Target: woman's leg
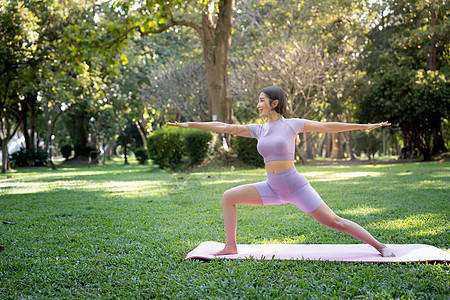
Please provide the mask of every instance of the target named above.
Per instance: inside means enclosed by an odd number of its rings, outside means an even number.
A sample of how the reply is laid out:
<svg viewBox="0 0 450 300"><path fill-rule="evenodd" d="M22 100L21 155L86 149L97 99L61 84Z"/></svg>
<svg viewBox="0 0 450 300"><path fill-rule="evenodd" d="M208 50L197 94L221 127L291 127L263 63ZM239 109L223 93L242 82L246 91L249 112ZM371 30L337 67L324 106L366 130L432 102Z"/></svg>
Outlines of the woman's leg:
<svg viewBox="0 0 450 300"><path fill-rule="evenodd" d="M256 188L253 184L249 184L236 187L226 191L223 195L222 203L223 209L224 224L226 236L226 244L223 250L219 251L215 255L237 254L236 237L237 220L237 216L236 205L239 204L264 205Z"/></svg>
<svg viewBox="0 0 450 300"><path fill-rule="evenodd" d="M392 250L383 244L378 241L366 230L359 225L353 222L338 216L323 202L317 209L308 213L310 215L322 224L331 228L348 234L366 243L371 245L379 251L383 257L391 257L395 256Z"/></svg>

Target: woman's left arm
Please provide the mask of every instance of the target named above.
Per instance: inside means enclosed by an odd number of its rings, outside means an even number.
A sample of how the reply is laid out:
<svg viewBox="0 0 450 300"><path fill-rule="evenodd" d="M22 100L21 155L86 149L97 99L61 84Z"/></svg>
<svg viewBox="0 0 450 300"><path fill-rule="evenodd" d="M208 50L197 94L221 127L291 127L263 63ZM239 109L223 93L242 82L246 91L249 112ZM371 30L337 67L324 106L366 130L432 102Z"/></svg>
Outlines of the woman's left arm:
<svg viewBox="0 0 450 300"><path fill-rule="evenodd" d="M389 126L391 125L388 121L374 124L355 124L351 123L331 122L320 122L308 120L305 120L304 129L303 127L303 132L324 132L333 133L346 131L359 130L372 130L379 127L385 126Z"/></svg>

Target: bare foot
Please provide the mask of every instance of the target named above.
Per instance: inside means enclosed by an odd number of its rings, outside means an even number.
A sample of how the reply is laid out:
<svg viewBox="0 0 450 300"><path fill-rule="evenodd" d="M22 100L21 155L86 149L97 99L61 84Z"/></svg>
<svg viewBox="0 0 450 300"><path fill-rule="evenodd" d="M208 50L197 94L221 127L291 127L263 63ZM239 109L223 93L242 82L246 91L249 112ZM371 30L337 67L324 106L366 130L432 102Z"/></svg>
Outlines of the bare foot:
<svg viewBox="0 0 450 300"><path fill-rule="evenodd" d="M382 256L385 257L395 257L395 255L392 249L391 249L386 246L383 246L385 247L380 250Z"/></svg>
<svg viewBox="0 0 450 300"><path fill-rule="evenodd" d="M230 255L236 254L238 253L237 248L236 246L228 246L226 245L222 250L214 254L215 256Z"/></svg>

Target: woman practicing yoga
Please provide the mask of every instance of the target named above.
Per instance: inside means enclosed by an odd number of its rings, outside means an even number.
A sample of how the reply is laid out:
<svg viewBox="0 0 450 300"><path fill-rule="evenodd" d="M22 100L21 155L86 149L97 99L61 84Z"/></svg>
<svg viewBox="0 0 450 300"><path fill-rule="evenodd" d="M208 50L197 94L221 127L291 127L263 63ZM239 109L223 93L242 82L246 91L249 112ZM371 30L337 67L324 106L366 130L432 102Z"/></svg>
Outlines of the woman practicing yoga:
<svg viewBox="0 0 450 300"><path fill-rule="evenodd" d="M336 215L323 201L304 176L297 171L294 165L294 153L296 136L302 132L339 132L363 129L370 130L383 126L389 126L388 121L376 124L356 124L333 122L326 123L300 119L286 119L282 116L286 111L286 94L280 87L269 87L262 90L257 106L260 116L269 120L266 124L235 125L218 122L207 122L167 123L167 125L185 128L191 127L214 132L225 133L246 137L256 138L258 141L257 150L263 156L267 173L267 181L235 187L224 192L222 201L226 243L225 247L214 255L237 254L236 236L237 220L236 204L271 205L285 203L291 203L310 215L324 225L336 230L347 233L356 238L373 246L385 257L395 256L392 250L375 239L372 235L359 225Z"/></svg>

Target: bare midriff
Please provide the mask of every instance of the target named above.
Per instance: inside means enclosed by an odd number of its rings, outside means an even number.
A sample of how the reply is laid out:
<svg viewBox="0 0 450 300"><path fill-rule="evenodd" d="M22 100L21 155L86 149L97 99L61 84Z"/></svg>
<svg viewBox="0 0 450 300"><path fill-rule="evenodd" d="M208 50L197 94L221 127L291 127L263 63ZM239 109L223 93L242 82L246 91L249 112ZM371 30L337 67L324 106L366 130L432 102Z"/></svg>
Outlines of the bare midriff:
<svg viewBox="0 0 450 300"><path fill-rule="evenodd" d="M279 173L294 167L294 161L292 160L278 160L274 161L270 161L265 163L265 168L267 172L272 173Z"/></svg>

